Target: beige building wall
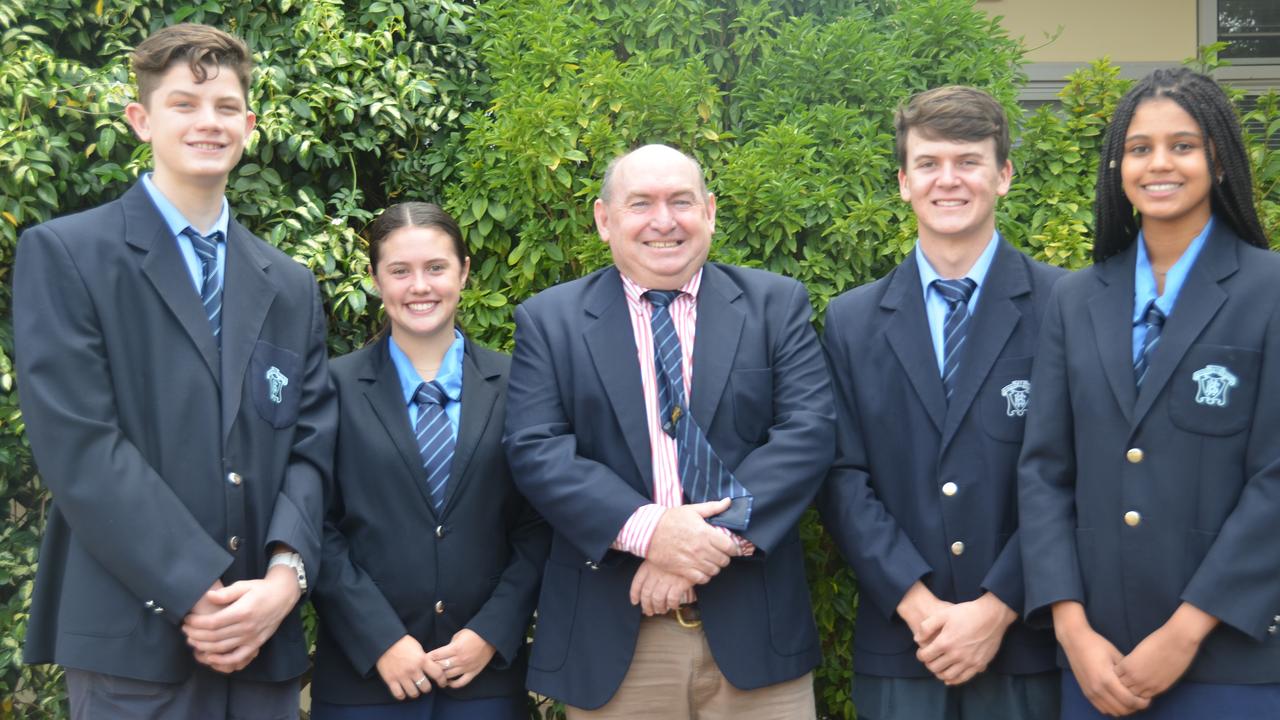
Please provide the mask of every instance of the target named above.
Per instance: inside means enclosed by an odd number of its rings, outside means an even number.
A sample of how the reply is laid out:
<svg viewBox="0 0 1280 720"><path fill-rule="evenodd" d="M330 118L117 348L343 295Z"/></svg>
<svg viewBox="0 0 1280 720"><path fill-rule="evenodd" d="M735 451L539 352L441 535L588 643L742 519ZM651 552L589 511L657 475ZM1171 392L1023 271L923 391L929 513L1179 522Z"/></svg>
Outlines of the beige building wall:
<svg viewBox="0 0 1280 720"><path fill-rule="evenodd" d="M1197 45L1197 0L977 0L975 7L993 16L1003 16L1002 24L1014 38L1021 37L1029 52L1026 59L1032 63L1081 63L1109 55L1116 63L1176 63L1195 54ZM1046 39L1057 33L1060 26L1061 33L1053 42Z"/></svg>

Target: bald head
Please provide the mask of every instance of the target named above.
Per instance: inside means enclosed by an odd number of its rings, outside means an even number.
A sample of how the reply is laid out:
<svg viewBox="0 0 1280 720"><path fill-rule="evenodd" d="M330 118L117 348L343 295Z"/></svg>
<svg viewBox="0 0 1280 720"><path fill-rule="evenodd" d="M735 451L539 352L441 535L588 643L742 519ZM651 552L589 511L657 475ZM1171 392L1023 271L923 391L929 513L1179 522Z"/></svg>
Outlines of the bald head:
<svg viewBox="0 0 1280 720"><path fill-rule="evenodd" d="M620 174L625 174L628 166L634 162L646 166L662 163L688 164L696 176L701 195L704 200L709 196L701 166L695 159L672 147L661 144L647 144L615 158L608 165L604 174L600 195L601 200L608 203L614 190L616 177Z"/></svg>

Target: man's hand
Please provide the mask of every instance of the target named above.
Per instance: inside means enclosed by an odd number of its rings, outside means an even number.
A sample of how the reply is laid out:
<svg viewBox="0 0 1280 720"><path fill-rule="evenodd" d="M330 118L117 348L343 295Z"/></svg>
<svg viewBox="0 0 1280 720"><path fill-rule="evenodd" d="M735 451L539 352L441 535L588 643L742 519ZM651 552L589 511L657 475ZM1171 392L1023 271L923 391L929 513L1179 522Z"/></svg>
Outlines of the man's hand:
<svg viewBox="0 0 1280 720"><path fill-rule="evenodd" d="M1133 693L1116 675L1116 666L1124 657L1112 643L1092 629L1088 622L1081 603L1073 601L1061 601L1053 605L1054 626L1057 638L1067 657L1072 671L1086 698L1102 713L1116 717L1125 716L1146 708L1151 701Z"/></svg>
<svg viewBox="0 0 1280 720"><path fill-rule="evenodd" d="M183 630L197 660L219 672L228 673L243 669L257 654L259 649L273 634L301 597L296 572L287 566L272 567L264 579L240 581L228 586L211 588L197 603L196 608L219 607L215 612L198 614L195 609L184 618Z"/></svg>
<svg viewBox="0 0 1280 720"><path fill-rule="evenodd" d="M382 654L376 664L376 669L389 690L397 700L414 699L423 694L430 692L433 680L438 684L443 684L444 676L438 665L430 659L419 642L407 633Z"/></svg>
<svg viewBox="0 0 1280 720"><path fill-rule="evenodd" d="M645 560L638 569L633 579L630 592L630 600L633 605L640 605L644 614L648 616L659 615L679 607L689 596L693 584L687 581L684 576L663 570L649 560Z"/></svg>
<svg viewBox="0 0 1280 720"><path fill-rule="evenodd" d="M1121 682L1132 692L1141 698L1150 699L1168 690L1186 671L1196 656L1204 638L1218 623L1218 619L1184 602L1167 622L1140 642L1131 653L1118 663L1115 670Z"/></svg>
<svg viewBox="0 0 1280 720"><path fill-rule="evenodd" d="M496 651L493 646L472 630L464 628L453 634L450 643L434 650L428 654L429 659L438 665L443 675L440 685L452 688L461 688L470 683L489 663Z"/></svg>
<svg viewBox="0 0 1280 720"><path fill-rule="evenodd" d="M666 509L654 529L646 559L667 572L680 575L692 584L706 583L729 563L731 557L739 553L737 546L729 536L706 522L706 518L722 513L730 507L732 501L726 498L718 501L684 505Z"/></svg>
<svg viewBox="0 0 1280 720"><path fill-rule="evenodd" d="M933 633L923 633L922 624L925 619L939 613L953 604L941 600L934 595L923 582L918 580L906 592L896 608L896 612L907 624L913 634L913 638L919 647L923 647L933 640L934 636L940 627L932 627Z"/></svg>
<svg viewBox="0 0 1280 720"><path fill-rule="evenodd" d="M989 591L976 600L950 605L921 621L921 636L933 639L917 651L917 658L940 680L950 686L963 684L985 670L998 651L1006 630L1016 618L1016 613Z"/></svg>

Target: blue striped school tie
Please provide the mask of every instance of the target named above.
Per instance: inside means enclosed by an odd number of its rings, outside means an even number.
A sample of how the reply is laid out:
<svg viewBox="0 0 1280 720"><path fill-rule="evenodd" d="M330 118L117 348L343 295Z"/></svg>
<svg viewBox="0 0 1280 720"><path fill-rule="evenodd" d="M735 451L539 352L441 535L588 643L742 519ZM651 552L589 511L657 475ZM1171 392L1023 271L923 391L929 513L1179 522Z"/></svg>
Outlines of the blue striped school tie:
<svg viewBox="0 0 1280 720"><path fill-rule="evenodd" d="M1146 326L1146 330L1141 348L1134 362L1135 381L1136 387L1140 390L1142 383L1149 368L1149 364L1159 340L1166 317L1153 300L1148 305L1142 323Z"/></svg>
<svg viewBox="0 0 1280 720"><path fill-rule="evenodd" d="M744 531L749 523L753 498L718 457L702 430L688 412L684 391L681 345L667 307L681 292L653 290L644 295L652 305L651 324L653 334L658 395L663 431L676 440L681 485L690 503L713 501L728 497L733 498L732 505L727 511L709 519L709 523L739 532Z"/></svg>
<svg viewBox="0 0 1280 720"><path fill-rule="evenodd" d="M969 315L967 304L976 288L976 282L969 278L963 278L956 280L937 279L931 284L941 294L948 304L944 322L943 339L943 368L942 377L946 398L949 404L955 389L955 373L958 367L963 344L966 338Z"/></svg>
<svg viewBox="0 0 1280 720"><path fill-rule="evenodd" d="M217 259L217 244L223 241L223 232L216 231L207 236L202 235L193 228L187 227L183 232L190 240L194 250L202 265L201 300L216 343L220 349L220 338L223 282L222 274L218 272Z"/></svg>
<svg viewBox="0 0 1280 720"><path fill-rule="evenodd" d="M454 455L455 441L451 424L443 406L449 400L438 382L421 383L415 393L414 400L419 405L415 431L420 453L426 473L427 485L433 506L437 516L442 512L451 463Z"/></svg>

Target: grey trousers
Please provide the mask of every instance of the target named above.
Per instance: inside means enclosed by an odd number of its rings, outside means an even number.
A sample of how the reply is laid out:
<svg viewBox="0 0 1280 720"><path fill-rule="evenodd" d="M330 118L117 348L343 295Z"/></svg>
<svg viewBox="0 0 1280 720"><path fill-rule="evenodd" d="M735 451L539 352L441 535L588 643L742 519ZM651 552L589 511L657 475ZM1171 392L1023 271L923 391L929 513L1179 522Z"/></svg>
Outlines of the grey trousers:
<svg viewBox="0 0 1280 720"><path fill-rule="evenodd" d="M1061 688L1058 670L1032 675L1004 675L983 672L962 686L950 688L934 678L892 678L855 674L852 696L859 720L1056 720L1059 716Z"/></svg>
<svg viewBox="0 0 1280 720"><path fill-rule="evenodd" d="M278 683L255 682L232 678L204 668L197 669L184 683L163 683L139 680L88 671L66 668L65 672L72 720L298 720L300 681L294 680Z"/></svg>

